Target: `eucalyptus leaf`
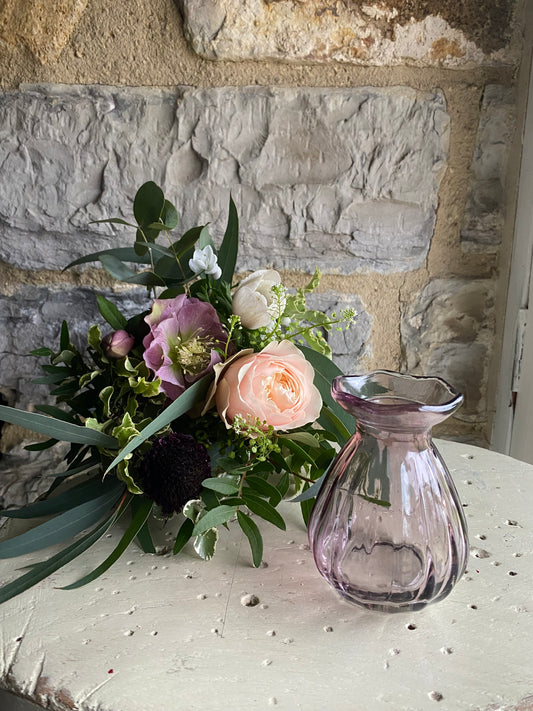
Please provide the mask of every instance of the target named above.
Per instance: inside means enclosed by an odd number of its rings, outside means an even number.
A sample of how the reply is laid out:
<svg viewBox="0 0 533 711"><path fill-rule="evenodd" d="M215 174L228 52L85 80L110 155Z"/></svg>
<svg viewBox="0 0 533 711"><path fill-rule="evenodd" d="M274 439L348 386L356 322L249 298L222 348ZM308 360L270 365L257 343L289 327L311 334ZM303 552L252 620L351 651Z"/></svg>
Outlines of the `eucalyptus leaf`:
<svg viewBox="0 0 533 711"><path fill-rule="evenodd" d="M37 501L29 505L16 509L0 510L0 516L19 519L29 519L53 515L70 509L82 503L93 499L101 494L103 488L101 477L96 477L85 481L51 498Z"/></svg>
<svg viewBox="0 0 533 711"><path fill-rule="evenodd" d="M353 417L346 412L333 398L331 394L331 384L334 378L339 375L343 375L342 371L328 358L322 354L312 349L305 346L298 345L298 347L315 370L314 384L318 389L322 397L323 401L334 413L348 431L353 431L354 427L354 422Z"/></svg>
<svg viewBox="0 0 533 711"><path fill-rule="evenodd" d="M325 479L327 475L327 470L324 474L311 485L300 494L294 498L289 500L292 503L299 503L315 498L318 494Z"/></svg>
<svg viewBox="0 0 533 711"><path fill-rule="evenodd" d="M27 445L23 448L27 451L43 451L50 448L58 443L58 439L48 439L48 440Z"/></svg>
<svg viewBox="0 0 533 711"><path fill-rule="evenodd" d="M149 270L139 272L135 272L125 266L123 262L111 255L100 255L99 260L109 274L119 281L128 283L141 284L148 287L155 286L165 286L164 280Z"/></svg>
<svg viewBox="0 0 533 711"><path fill-rule="evenodd" d="M126 531L122 537L119 543L111 554L98 566L90 573L79 579L75 582L61 588L61 589L68 590L81 587L95 580L112 566L124 552L143 526L152 510L153 502L144 498L138 506Z"/></svg>
<svg viewBox="0 0 533 711"><path fill-rule="evenodd" d="M159 186L154 181L148 181L141 186L137 191L134 199L133 210L134 216L137 222L140 227L147 227L150 223L158 221L163 211L165 200L163 192Z"/></svg>
<svg viewBox="0 0 533 711"><path fill-rule="evenodd" d="M38 412L51 416L57 419L76 424L76 418L70 413L63 410L58 407L45 404L40 405L36 405L35 408Z"/></svg>
<svg viewBox="0 0 533 711"><path fill-rule="evenodd" d="M138 255L133 247L118 247L120 248L115 248L103 250L83 256L69 263L63 270L64 271L72 267L87 263L98 261L100 260L102 256L111 256L123 262L127 262L143 264L149 264L150 260L148 256L144 256Z"/></svg>
<svg viewBox="0 0 533 711"><path fill-rule="evenodd" d="M0 588L0 604L22 593L53 573L81 554L90 547L108 531L127 507L130 502L126 499L121 502L115 511L88 533L70 545L48 559L31 567L27 573Z"/></svg>
<svg viewBox="0 0 533 711"><path fill-rule="evenodd" d="M52 519L41 524L13 538L0 542L0 558L11 558L41 549L64 541L98 522L110 509L124 491L124 485L116 480L110 480L100 483L101 494L95 498L73 507Z"/></svg>
<svg viewBox="0 0 533 711"><path fill-rule="evenodd" d="M314 501L308 499L300 502L300 507L303 519L306 526L308 525L310 515L314 505Z"/></svg>
<svg viewBox="0 0 533 711"><path fill-rule="evenodd" d="M115 438L103 433L81 426L36 413L31 413L0 405L0 420L14 424L62 441L99 446L109 448L116 448L117 442Z"/></svg>
<svg viewBox="0 0 533 711"><path fill-rule="evenodd" d="M175 555L179 553L184 547L190 539L194 528L194 524L192 520L187 517L183 522L180 528L176 537L173 549L173 554Z"/></svg>
<svg viewBox="0 0 533 711"><path fill-rule="evenodd" d="M201 230L198 241L198 248L201 249L205 248L207 246L211 246L214 251L214 246L207 224Z"/></svg>

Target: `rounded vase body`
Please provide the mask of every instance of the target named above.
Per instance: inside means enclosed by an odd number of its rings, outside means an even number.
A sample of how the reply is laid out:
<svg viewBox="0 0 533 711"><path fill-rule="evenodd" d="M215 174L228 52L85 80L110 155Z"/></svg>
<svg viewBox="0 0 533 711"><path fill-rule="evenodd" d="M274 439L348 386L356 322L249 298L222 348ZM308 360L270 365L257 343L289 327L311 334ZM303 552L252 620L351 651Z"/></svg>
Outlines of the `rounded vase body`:
<svg viewBox="0 0 533 711"><path fill-rule="evenodd" d="M309 521L309 540L319 572L347 600L367 608L388 611L417 610L448 595L465 570L469 548L466 523L459 497L447 468L431 439L431 428L454 412L461 404L463 398L441 379L410 376L386 371L378 371L362 376L340 376L333 381L332 392L334 399L356 418L356 431L334 461L319 493Z"/></svg>

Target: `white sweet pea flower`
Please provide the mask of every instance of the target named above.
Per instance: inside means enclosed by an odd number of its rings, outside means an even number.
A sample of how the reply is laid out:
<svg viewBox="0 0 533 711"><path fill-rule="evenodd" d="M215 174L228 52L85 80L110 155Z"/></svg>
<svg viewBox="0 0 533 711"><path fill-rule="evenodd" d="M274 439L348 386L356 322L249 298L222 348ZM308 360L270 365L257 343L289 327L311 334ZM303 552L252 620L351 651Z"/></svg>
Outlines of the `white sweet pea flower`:
<svg viewBox="0 0 533 711"><path fill-rule="evenodd" d="M285 307L285 296L273 289L281 284L281 278L278 272L274 270L257 270L243 280L237 288L233 296L232 307L232 312L240 317L242 325L251 330L271 325L281 314Z"/></svg>
<svg viewBox="0 0 533 711"><path fill-rule="evenodd" d="M217 258L211 246L208 245L201 249L196 248L191 259L189 261L189 268L196 274L205 273L214 277L215 280L219 279L222 273L221 269L218 265Z"/></svg>

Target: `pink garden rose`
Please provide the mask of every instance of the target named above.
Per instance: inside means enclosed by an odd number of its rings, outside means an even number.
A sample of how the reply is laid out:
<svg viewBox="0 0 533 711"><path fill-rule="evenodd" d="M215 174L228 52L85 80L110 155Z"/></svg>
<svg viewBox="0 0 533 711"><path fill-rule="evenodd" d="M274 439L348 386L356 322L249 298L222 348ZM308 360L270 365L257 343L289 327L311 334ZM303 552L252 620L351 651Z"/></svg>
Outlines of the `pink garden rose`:
<svg viewBox="0 0 533 711"><path fill-rule="evenodd" d="M193 383L212 370L214 365L222 360L217 349L224 349L227 341L227 335L222 326L215 308L211 304L183 294L171 299L155 299L151 312L144 320L150 326L150 331L143 341L144 350L143 358L147 365L161 380L161 388L171 400L175 400Z"/></svg>
<svg viewBox="0 0 533 711"><path fill-rule="evenodd" d="M218 383L215 395L217 410L228 428L237 414L255 425L256 418L277 430L286 430L295 429L318 419L322 405L321 395L313 383L314 370L299 349L289 341L285 340L280 342L272 342L259 352L244 356L233 361L223 373Z"/></svg>

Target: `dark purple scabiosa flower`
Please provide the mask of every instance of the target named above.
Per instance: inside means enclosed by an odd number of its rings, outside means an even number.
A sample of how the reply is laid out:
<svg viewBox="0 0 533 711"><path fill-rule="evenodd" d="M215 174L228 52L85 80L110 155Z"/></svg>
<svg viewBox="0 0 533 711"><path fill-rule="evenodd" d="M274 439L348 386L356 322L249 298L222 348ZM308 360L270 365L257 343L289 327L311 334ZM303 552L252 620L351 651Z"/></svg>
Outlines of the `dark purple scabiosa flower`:
<svg viewBox="0 0 533 711"><path fill-rule="evenodd" d="M138 475L139 484L147 497L153 500L161 509L161 513L165 516L170 516L175 512L179 512L187 501L199 497L203 480L211 476L210 458L207 449L190 435L179 433L171 433L157 440L143 457L140 464Z"/></svg>

